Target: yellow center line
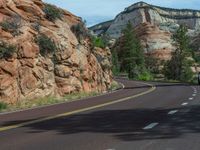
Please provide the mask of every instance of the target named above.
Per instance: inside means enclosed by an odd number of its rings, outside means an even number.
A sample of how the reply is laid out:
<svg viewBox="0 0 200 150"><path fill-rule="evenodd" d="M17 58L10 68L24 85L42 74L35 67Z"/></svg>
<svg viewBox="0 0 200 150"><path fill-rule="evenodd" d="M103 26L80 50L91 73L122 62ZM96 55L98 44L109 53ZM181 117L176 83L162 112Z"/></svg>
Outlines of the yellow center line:
<svg viewBox="0 0 200 150"><path fill-rule="evenodd" d="M89 107L80 109L73 111L60 114L53 116L47 117L40 119L35 120L22 123L13 125L6 126L4 127L0 127L0 132L5 131L12 129L18 128L33 124L42 122L58 118L63 117L64 117L75 114L87 111L96 109L107 106L122 102L135 98L137 98L137 97L145 95L152 92L156 89L156 87L150 84L144 83L142 83L151 87L150 89L144 92L131 96L125 98L119 99L115 101L105 103Z"/></svg>

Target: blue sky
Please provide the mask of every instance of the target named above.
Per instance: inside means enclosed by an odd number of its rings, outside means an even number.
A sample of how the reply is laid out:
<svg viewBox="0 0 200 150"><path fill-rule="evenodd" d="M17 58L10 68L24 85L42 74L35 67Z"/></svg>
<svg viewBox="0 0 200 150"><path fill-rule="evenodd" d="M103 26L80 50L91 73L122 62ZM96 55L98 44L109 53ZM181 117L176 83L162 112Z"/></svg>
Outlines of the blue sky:
<svg viewBox="0 0 200 150"><path fill-rule="evenodd" d="M87 25L89 26L105 21L113 19L116 15L122 11L127 7L139 1L137 0L43 0L46 2L54 4L71 12L78 16L82 17L83 19L87 21ZM200 0L142 0L150 4L161 6L175 8L180 8L199 9L200 11Z"/></svg>

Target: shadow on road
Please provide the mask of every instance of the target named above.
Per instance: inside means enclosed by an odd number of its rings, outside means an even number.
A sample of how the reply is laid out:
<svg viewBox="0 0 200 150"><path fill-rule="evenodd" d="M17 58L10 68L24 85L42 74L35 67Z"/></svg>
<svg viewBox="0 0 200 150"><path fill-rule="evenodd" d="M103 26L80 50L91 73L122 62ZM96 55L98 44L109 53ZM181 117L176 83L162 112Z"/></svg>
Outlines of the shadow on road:
<svg viewBox="0 0 200 150"><path fill-rule="evenodd" d="M128 141L150 139L158 139L177 138L184 135L188 133L200 133L200 106L192 106L186 107L181 109L180 112L175 115L171 116L167 114L171 109L147 109L125 110L113 110L99 111L70 116L71 117L64 117L40 123L27 126L29 128L31 128L31 134L42 132L51 131L55 131L59 134L63 134L67 135L74 134L80 134L85 132L94 133L100 133L107 134L111 135L120 140L124 141ZM159 122L160 124L155 128L151 130L143 130L142 128L153 122Z"/></svg>
<svg viewBox="0 0 200 150"><path fill-rule="evenodd" d="M185 83L163 83L165 84L161 83L163 84L159 83L154 83L152 84L156 87L180 87L187 86L185 87L190 86L189 84ZM144 88L148 88L151 86L145 85L143 86L138 86L130 87L132 86L128 87L130 86L123 88L126 89L137 89Z"/></svg>

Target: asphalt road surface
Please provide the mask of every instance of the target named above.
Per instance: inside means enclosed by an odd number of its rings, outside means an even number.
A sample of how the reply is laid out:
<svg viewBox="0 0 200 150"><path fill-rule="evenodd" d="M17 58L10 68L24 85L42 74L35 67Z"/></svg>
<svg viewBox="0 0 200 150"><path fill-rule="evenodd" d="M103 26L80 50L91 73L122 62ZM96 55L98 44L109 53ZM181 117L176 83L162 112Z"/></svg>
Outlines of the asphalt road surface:
<svg viewBox="0 0 200 150"><path fill-rule="evenodd" d="M200 150L200 88L197 86L191 86L186 84L168 83L150 83L152 86L139 82L124 80L119 80L125 85L124 89L113 93L78 101L46 107L7 114L0 114L0 150Z"/></svg>

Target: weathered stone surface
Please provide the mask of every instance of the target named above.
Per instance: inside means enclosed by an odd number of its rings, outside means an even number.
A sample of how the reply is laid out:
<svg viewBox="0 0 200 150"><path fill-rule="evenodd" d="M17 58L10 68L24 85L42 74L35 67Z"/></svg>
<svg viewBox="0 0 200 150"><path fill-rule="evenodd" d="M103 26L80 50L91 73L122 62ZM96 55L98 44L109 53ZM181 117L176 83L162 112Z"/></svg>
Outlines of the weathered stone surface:
<svg viewBox="0 0 200 150"><path fill-rule="evenodd" d="M164 24L165 28L167 23L168 25L167 29L171 28L172 29L177 27L177 25L183 24L188 26L191 29L198 29L200 26L200 11L194 10L185 10L177 9L165 8L152 5L143 2L139 2L128 7L122 12L117 15L114 20L110 21L109 22L96 25L90 28L93 32L98 34L101 31L105 32L111 36L111 37L116 38L120 37L122 29L124 29L127 23L130 21L133 25L135 27L142 23L148 22L149 23L156 26L163 26Z"/></svg>
<svg viewBox="0 0 200 150"><path fill-rule="evenodd" d="M142 24L141 24L135 28L135 31L137 35L141 41L141 43L144 49L144 52L147 54L160 59L163 60L167 60L171 59L171 54L175 49L174 45L173 44L172 35L169 31L165 31L161 30L156 26L153 25L149 23L144 23Z"/></svg>
<svg viewBox="0 0 200 150"><path fill-rule="evenodd" d="M21 47L21 52L20 50L21 54L20 54L22 58L35 58L39 53L39 49L38 45L37 45L33 43L27 42L25 42L20 45Z"/></svg>
<svg viewBox="0 0 200 150"><path fill-rule="evenodd" d="M2 70L7 74L11 75L12 76L16 76L18 72L18 68L19 64L18 60L14 59L16 60L9 61L1 60L0 63L0 69Z"/></svg>
<svg viewBox="0 0 200 150"><path fill-rule="evenodd" d="M182 9L184 10L178 9L165 8L148 4L143 2L139 2L128 7L122 12L117 15L114 20L113 20L98 24L90 28L93 33L98 35L101 34L107 34L114 39L118 39L122 35L122 31L126 26L128 22L131 22L141 40L145 52L149 55L159 58L163 60L167 60L171 58L171 52L174 51L173 40L171 35L178 29L180 25L186 25L189 29L188 35L194 40L192 42L196 50L200 49L200 46L198 40L199 35L195 35L200 33L199 29L200 27L200 11L196 10Z"/></svg>
<svg viewBox="0 0 200 150"><path fill-rule="evenodd" d="M61 77L65 78L71 76L72 72L72 69L70 67L62 65L56 65L55 70L55 75Z"/></svg>
<svg viewBox="0 0 200 150"><path fill-rule="evenodd" d="M2 41L15 45L17 47L17 51L12 59L0 59L0 101L4 101L10 103L14 103L19 100L24 99L32 99L51 95L54 96L62 96L70 93L83 91L87 92L94 91L104 91L108 89L112 80L112 74L110 70L103 67L106 65L110 66L110 54L109 50L97 49L95 53L93 53L90 47L90 41L87 39L83 39L80 43L70 29L72 25L80 23L80 18L63 9L63 16L62 20L57 20L53 22L48 21L45 17L45 13L43 12L44 4L41 0L0 0L0 22L6 19L13 19L12 17L17 16L21 18L21 25L19 29L19 35L14 36L10 33L5 31L0 27L0 37ZM41 56L40 53L39 47L36 42L36 38L39 33L34 27L36 23L40 23L40 33L44 34L54 40L58 48L55 52L55 55L49 55L45 57ZM102 62L98 61L96 53L105 61Z"/></svg>

